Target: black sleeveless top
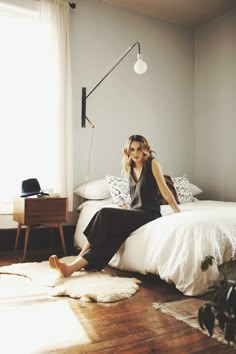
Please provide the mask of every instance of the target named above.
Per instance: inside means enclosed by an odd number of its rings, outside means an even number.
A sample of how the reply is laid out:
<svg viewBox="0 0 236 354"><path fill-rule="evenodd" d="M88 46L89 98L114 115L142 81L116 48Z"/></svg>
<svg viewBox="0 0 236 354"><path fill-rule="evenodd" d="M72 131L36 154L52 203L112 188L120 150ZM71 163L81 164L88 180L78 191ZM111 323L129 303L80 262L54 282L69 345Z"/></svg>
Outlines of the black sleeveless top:
<svg viewBox="0 0 236 354"><path fill-rule="evenodd" d="M130 209L138 209L154 213L154 215L160 216L160 191L152 172L152 168L151 163L153 158L150 158L144 162L141 174L137 182L135 180L133 176L133 172L132 168L129 178L130 188L131 202Z"/></svg>

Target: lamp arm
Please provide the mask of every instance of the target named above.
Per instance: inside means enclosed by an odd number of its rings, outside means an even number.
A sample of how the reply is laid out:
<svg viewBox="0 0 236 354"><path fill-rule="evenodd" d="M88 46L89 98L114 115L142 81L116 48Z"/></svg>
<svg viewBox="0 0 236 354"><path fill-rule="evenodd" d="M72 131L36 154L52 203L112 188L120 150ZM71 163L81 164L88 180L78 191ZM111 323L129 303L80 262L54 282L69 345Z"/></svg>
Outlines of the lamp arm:
<svg viewBox="0 0 236 354"><path fill-rule="evenodd" d="M138 46L138 53L141 54L140 45L140 43L138 42L136 42L123 53L113 64L111 68L106 74L95 86L86 96L86 100L92 93L105 79L118 65L128 54L137 44Z"/></svg>
<svg viewBox="0 0 236 354"><path fill-rule="evenodd" d="M142 54L141 53L140 44L139 42L135 42L132 46L127 49L117 60L113 63L111 68L105 75L95 86L87 95L86 91L86 87L82 87L82 114L81 119L82 117L81 123L82 121L82 127L85 127L86 125L86 119L92 127L93 128L94 128L94 124L89 120L86 114L86 101L87 99L93 92L105 79L118 65L127 55L137 44L138 48L138 55Z"/></svg>

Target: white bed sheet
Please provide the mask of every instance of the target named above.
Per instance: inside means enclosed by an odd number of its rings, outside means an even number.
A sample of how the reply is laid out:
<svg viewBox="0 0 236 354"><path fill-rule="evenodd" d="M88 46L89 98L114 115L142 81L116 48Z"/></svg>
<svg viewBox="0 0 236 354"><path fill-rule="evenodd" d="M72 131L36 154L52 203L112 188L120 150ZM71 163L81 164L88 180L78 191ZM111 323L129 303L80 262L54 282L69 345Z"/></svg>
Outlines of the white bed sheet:
<svg viewBox="0 0 236 354"><path fill-rule="evenodd" d="M183 204L180 205L181 213L175 214L168 205L161 207L163 217L157 219L139 228L131 234L111 260L109 264L114 267L124 270L138 272L145 274L149 273L158 274L164 280L169 283L174 283L177 289L186 295L193 296L199 295L205 293L210 285L218 279L218 266L225 260L236 255L236 203L212 201L197 201ZM75 232L74 242L76 247L82 247L85 241L84 230L90 220L95 213L101 206L116 207L112 204L104 204L96 201L90 203L82 208ZM212 266L205 272L201 272L201 261L208 255L215 257L217 265Z"/></svg>

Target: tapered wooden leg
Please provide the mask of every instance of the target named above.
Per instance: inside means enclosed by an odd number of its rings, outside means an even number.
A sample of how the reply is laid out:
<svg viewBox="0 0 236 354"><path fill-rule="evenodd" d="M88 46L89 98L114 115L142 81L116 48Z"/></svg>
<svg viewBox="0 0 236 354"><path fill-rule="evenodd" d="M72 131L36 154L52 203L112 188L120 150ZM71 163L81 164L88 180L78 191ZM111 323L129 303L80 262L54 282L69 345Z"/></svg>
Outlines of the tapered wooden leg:
<svg viewBox="0 0 236 354"><path fill-rule="evenodd" d="M16 236L14 248L14 251L16 251L18 244L20 233L21 229L21 225L22 224L18 223L17 233Z"/></svg>
<svg viewBox="0 0 236 354"><path fill-rule="evenodd" d="M30 229L30 225L27 225L25 235L24 251L23 256L23 260L25 260L27 249L28 242L29 238Z"/></svg>
<svg viewBox="0 0 236 354"><path fill-rule="evenodd" d="M64 237L64 233L62 224L60 224L58 225L61 239L63 249L64 253L65 256L66 254L66 249Z"/></svg>

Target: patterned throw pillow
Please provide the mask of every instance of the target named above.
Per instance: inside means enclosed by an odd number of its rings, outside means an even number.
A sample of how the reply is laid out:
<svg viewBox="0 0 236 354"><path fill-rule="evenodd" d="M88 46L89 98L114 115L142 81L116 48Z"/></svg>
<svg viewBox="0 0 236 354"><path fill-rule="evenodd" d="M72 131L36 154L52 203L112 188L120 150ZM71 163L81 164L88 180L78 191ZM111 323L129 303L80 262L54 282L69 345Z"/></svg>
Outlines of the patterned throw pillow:
<svg viewBox="0 0 236 354"><path fill-rule="evenodd" d="M187 175L183 175L185 176L178 177L174 177L172 178L177 194L180 204L194 201L194 199L190 185Z"/></svg>
<svg viewBox="0 0 236 354"><path fill-rule="evenodd" d="M119 177L108 175L106 177L110 191L112 198L113 203L117 205L128 205L128 207L131 203L131 201L129 183L128 177Z"/></svg>
<svg viewBox="0 0 236 354"><path fill-rule="evenodd" d="M167 185L172 193L177 203L178 205L179 203L179 201L176 190L174 186L174 184L170 176L166 175L164 175L165 180ZM164 198L161 194L161 196L160 205L167 205L168 203Z"/></svg>

